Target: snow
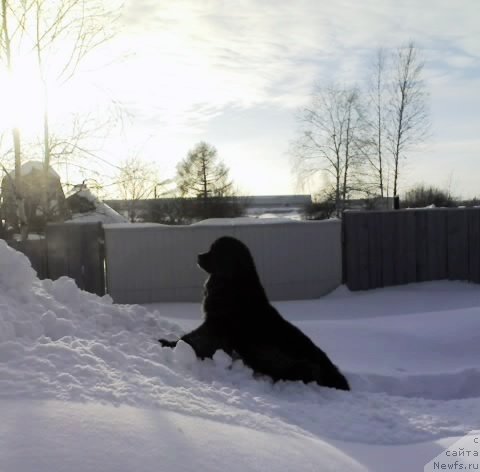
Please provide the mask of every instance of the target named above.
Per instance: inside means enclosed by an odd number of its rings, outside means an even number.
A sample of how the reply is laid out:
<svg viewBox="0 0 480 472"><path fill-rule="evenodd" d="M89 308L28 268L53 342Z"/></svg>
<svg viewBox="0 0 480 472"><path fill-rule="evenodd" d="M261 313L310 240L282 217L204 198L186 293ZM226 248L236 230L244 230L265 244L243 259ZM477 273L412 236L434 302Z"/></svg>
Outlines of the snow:
<svg viewBox="0 0 480 472"><path fill-rule="evenodd" d="M235 226L250 225L291 224L293 225L298 224L319 224L332 220L316 220L318 221L302 220L293 214L290 217L286 216L279 216L272 214L266 213L256 216L251 216L231 218L212 218L193 223L192 226Z"/></svg>
<svg viewBox="0 0 480 472"><path fill-rule="evenodd" d="M193 224L195 226L201 225L204 226L233 226L257 224L279 224L292 223L294 224L299 222L287 218L279 217L267 218L245 217L237 217L235 218L212 218L200 221Z"/></svg>
<svg viewBox="0 0 480 472"><path fill-rule="evenodd" d="M147 223L123 224L125 225L118 224L112 225L112 227L125 229L146 228L156 228L160 227L169 228L174 228L196 226L206 226L211 227L220 226L224 227L229 226L255 225L288 224L296 225L301 224L319 224L330 220L315 221L315 222L284 217L274 217L270 215L261 215L257 217L216 218L210 218L193 223L190 225L175 225L175 226L157 223Z"/></svg>
<svg viewBox="0 0 480 472"><path fill-rule="evenodd" d="M280 218L281 219L299 220L303 220L303 215L304 213L303 208L299 207L279 207L275 208L269 207L261 208L263 207L257 207L253 208L246 208L246 216L251 218L270 219Z"/></svg>
<svg viewBox="0 0 480 472"><path fill-rule="evenodd" d="M74 213L69 221L68 219L65 223L76 223L99 222L109 224L113 224L117 223L122 224L129 224L127 219L105 203L100 201L90 190L83 185L79 186L80 190L75 189L74 194L94 204L95 209L84 213Z"/></svg>
<svg viewBox="0 0 480 472"><path fill-rule="evenodd" d="M81 291L69 278L39 281L26 258L0 241L0 470L21 472L134 471L293 471L402 471L419 470L449 444L480 426L480 291L477 285L455 282L426 283L353 294L342 287L329 296L318 300L275 303L282 313L310 335L345 372L353 392L343 392L295 382L272 383L266 378L255 378L247 367L218 351L212 360L198 361L189 345L180 342L175 349L162 348L155 340L160 337L175 338L201 321L198 304L114 305L109 296L101 297Z"/></svg>
<svg viewBox="0 0 480 472"><path fill-rule="evenodd" d="M100 203L95 211L90 212L86 213L79 213L73 214L70 220L66 220L65 223L92 223L101 222L109 224L116 223L120 223L127 224L126 219L106 204Z"/></svg>
<svg viewBox="0 0 480 472"><path fill-rule="evenodd" d="M43 172L44 168L44 163L41 161L27 161L21 165L21 175L29 175L32 171L36 171ZM60 180L60 177L56 171L50 166L48 171L50 175ZM8 172L12 178L15 176L15 170Z"/></svg>

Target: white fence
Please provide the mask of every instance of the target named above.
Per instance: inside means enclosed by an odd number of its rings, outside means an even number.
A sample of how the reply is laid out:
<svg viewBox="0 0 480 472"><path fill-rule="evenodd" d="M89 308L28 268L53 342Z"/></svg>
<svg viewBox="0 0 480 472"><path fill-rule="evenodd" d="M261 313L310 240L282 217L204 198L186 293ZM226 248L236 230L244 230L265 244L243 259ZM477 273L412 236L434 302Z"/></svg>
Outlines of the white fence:
<svg viewBox="0 0 480 472"><path fill-rule="evenodd" d="M116 303L143 303L173 301L200 301L206 275L196 264L198 253L207 251L214 239L226 235L233 236L246 243L253 255L260 277L270 299L275 300L317 298L335 289L342 281L341 222L336 220L312 222L257 220L247 222L243 219L221 220L210 220L192 226L140 225L105 225L107 276L108 291Z"/></svg>

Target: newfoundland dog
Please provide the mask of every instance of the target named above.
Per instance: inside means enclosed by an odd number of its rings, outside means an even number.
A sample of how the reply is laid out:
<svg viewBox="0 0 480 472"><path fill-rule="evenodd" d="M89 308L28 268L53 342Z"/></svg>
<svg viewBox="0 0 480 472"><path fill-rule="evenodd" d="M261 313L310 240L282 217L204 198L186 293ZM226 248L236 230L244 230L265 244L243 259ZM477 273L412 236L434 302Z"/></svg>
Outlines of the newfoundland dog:
<svg viewBox="0 0 480 472"><path fill-rule="evenodd" d="M349 385L346 379L324 352L296 327L283 318L269 302L256 270L253 259L247 246L233 237L221 237L214 242L209 251L198 256L198 265L210 275L206 282L203 302L204 322L196 329L180 338L190 344L199 358L212 357L216 350L220 349L231 355L239 358L256 373L271 377L274 381L283 380L315 382L323 386L349 391ZM162 340L158 340L163 346L174 347L178 341Z"/></svg>

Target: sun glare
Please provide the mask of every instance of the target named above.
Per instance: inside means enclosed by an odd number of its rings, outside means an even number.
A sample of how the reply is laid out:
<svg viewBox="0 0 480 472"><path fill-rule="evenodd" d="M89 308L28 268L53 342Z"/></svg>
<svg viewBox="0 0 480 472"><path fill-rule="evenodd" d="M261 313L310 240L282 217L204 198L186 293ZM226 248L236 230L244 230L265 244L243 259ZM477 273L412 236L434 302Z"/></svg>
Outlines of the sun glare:
<svg viewBox="0 0 480 472"><path fill-rule="evenodd" d="M2 97L2 111L0 115L0 126L3 131L13 127L18 127L22 133L29 135L34 135L41 129L45 104L44 95L42 84L37 75L35 70L34 65L25 62L17 64L14 73L10 74L5 71L0 75L0 88L8 92Z"/></svg>
<svg viewBox="0 0 480 472"><path fill-rule="evenodd" d="M3 96L0 117L0 133L7 131L13 127L19 128L22 135L27 139L42 136L44 115L47 102L44 87L39 75L37 66L33 60L15 63L14 72L10 74L4 69L0 74L0 89L8 92ZM98 102L95 92L84 77L74 78L67 83L60 86L53 80L48 81L48 113L50 122L56 122L56 129L61 128L68 119L68 116L76 113L85 114Z"/></svg>

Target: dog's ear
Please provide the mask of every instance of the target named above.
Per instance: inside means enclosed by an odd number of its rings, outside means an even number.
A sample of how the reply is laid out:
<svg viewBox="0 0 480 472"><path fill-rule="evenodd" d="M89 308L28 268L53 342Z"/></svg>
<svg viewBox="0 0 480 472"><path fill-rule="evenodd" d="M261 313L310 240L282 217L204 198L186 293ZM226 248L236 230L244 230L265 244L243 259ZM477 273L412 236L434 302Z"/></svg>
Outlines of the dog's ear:
<svg viewBox="0 0 480 472"><path fill-rule="evenodd" d="M231 265L234 273L234 277L241 279L251 279L256 276L256 270L254 260L248 248L243 244L237 246L233 248L230 257Z"/></svg>
<svg viewBox="0 0 480 472"><path fill-rule="evenodd" d="M234 256L232 254L226 253L213 252L211 255L213 269L211 273L225 279L234 279L236 273L237 267Z"/></svg>
<svg viewBox="0 0 480 472"><path fill-rule="evenodd" d="M254 261L251 254L248 250L246 251L241 251L236 254L236 262L235 266L240 275L246 276L250 276L251 273L256 271Z"/></svg>

